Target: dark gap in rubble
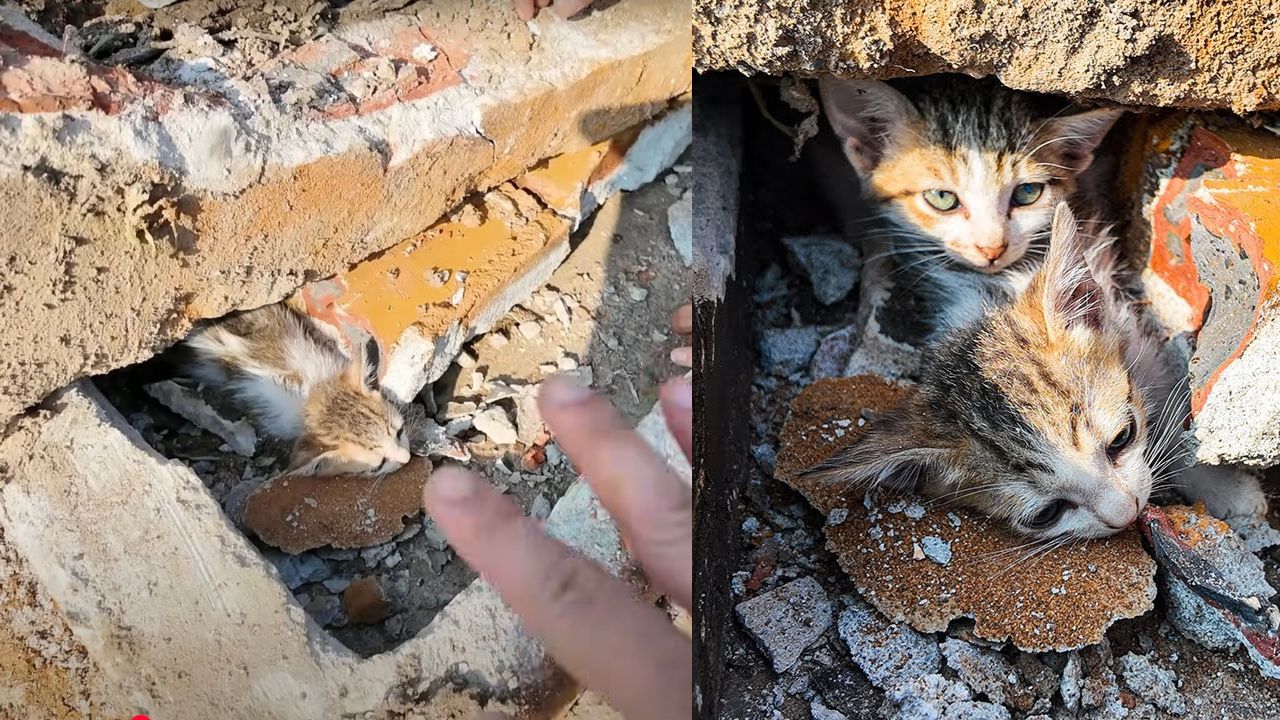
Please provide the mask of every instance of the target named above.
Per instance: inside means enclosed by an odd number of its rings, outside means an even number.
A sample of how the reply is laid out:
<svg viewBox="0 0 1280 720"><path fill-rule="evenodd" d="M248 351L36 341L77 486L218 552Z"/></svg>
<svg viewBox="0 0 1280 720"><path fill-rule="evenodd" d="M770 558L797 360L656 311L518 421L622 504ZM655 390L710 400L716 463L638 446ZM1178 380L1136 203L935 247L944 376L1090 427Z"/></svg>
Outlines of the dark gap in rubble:
<svg viewBox="0 0 1280 720"><path fill-rule="evenodd" d="M827 155L843 165L844 157L824 116L817 136L807 139L794 162L795 132L809 115L781 97L778 89L795 82L756 75L754 93L739 86L744 110L738 251L750 254L745 264L756 269L751 315L756 328L757 372L750 394L754 465L741 486L738 547L745 563L733 577L733 604L739 606L726 637L726 664L719 681L722 715L743 718L913 718L936 717L1028 718L1085 716L1097 718L1197 716L1205 712L1240 719L1275 713L1280 706L1280 683L1260 677L1248 661L1235 662L1184 637L1166 621L1166 599L1158 594L1154 611L1110 625L1104 643L1073 652L1024 653L1008 643L999 646L974 635L972 619L956 619L945 633L876 635L875 622L860 625L851 618L878 611L865 605L826 542L823 525L839 521L814 510L802 496L774 477L780 436L794 397L815 380L814 370L844 376L850 349L837 358L823 358L824 342L858 318L860 286L849 287L842 274L860 274L864 257L832 273L846 255L837 245L853 241L815 169ZM1124 152L1142 124L1160 118L1159 110L1125 116L1105 137L1092 170L1106 189L1103 214L1117 222L1117 236L1128 240L1124 253L1142 259L1146 240L1126 231L1133 188L1118 186L1134 173L1123 165ZM896 287L876 316L883 334L898 342L920 343L925 329L916 321L922 301L910 288ZM939 687L919 683L893 691L884 668L901 668L914 678L939 676ZM855 192L844 197L844 214L866 219L872 209ZM1280 547L1261 553L1272 586L1280 577ZM742 78L713 74L703 80L741 85ZM803 81L817 99L817 82ZM808 627L795 618L821 618ZM1273 504L1270 520L1274 526L1280 516Z"/></svg>

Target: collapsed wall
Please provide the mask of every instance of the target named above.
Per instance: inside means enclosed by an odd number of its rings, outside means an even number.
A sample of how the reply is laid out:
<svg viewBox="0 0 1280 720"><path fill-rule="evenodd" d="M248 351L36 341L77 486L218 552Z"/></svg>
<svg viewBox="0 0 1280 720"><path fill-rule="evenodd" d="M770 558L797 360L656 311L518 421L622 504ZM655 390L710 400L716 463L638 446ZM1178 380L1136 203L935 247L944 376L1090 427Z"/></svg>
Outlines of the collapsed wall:
<svg viewBox="0 0 1280 720"><path fill-rule="evenodd" d="M417 13L347 24L245 70L242 58L218 56L219 43L191 29L185 59L154 75L89 61L13 9L0 9L0 226L5 229L0 283L0 422L75 379L137 362L181 338L195 321L280 300L306 282L320 279L426 230L469 195L493 188L546 158L585 148L668 109L669 101L689 88L688 14L677 1L623 4L570 22L520 23L506 4L440 3Z"/></svg>
<svg viewBox="0 0 1280 720"><path fill-rule="evenodd" d="M1224 108L1242 112L1280 109L1280 18L1276 6L1259 0L1235 0L1205 4L1171 3L1159 0L1091 1L1064 3L1005 3L991 2L907 3L872 0L832 3L825 0L778 0L766 4L755 0L694 0L694 48L700 70L735 70L746 73L861 76L881 79L944 72L966 72L981 76L993 75L1012 88L1116 101L1125 104L1208 109Z"/></svg>

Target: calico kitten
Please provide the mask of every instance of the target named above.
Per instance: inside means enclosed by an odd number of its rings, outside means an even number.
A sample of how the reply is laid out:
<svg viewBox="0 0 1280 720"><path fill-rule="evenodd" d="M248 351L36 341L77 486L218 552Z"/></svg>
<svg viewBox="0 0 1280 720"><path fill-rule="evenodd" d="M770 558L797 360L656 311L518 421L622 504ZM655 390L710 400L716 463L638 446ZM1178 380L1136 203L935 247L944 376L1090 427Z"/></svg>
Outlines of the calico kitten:
<svg viewBox="0 0 1280 720"><path fill-rule="evenodd" d="M975 80L962 76L936 76L887 84L879 81L826 78L819 83L824 111L883 226L853 230L854 234L871 240L871 253L895 255L897 265L928 293L951 301L935 304L943 314L935 323L943 328L977 316L985 299L1004 299L1024 286L1042 255L1055 204L1076 195L1080 175L1092 164L1095 150L1123 110L1101 109L1070 114L1054 113L1042 97L1006 89L993 79Z"/></svg>
<svg viewBox="0 0 1280 720"><path fill-rule="evenodd" d="M934 346L915 395L856 442L807 472L828 481L913 489L931 497L956 502L1010 523L1018 531L1035 536L1088 538L1108 535L1132 524L1158 484L1169 481L1193 501L1204 500L1210 512L1223 518L1265 511L1266 503L1255 477L1229 469L1203 466L1187 468L1180 444L1186 410L1185 365L1179 366L1149 327L1134 300L1118 283L1117 262L1109 242L1098 243L1079 234L1070 210L1064 202L1055 209L1047 261L1011 303L992 307L978 321L951 330Z"/></svg>
<svg viewBox="0 0 1280 720"><path fill-rule="evenodd" d="M289 472L306 475L382 474L398 468L410 459L407 435L400 409L377 388L376 372L361 346L349 357L343 350L343 340L334 332L282 303L240 313L194 330L182 345L191 358L182 373L207 384L225 389L246 407L266 434L294 442Z"/></svg>

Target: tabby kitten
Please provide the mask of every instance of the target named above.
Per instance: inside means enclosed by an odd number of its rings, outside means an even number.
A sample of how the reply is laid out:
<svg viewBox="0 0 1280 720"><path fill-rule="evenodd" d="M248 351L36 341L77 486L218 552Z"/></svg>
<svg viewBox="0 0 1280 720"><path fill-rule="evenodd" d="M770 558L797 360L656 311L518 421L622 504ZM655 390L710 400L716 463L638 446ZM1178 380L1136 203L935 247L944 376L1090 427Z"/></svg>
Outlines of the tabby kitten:
<svg viewBox="0 0 1280 720"><path fill-rule="evenodd" d="M853 444L806 472L829 481L911 489L940 500L951 500L1011 524L1014 529L1034 536L1091 538L1108 535L1133 523L1155 488L1166 481L1219 517L1244 516L1265 511L1266 502L1255 477L1229 469L1205 466L1185 467L1186 454L1179 446L1186 409L1185 372L1147 326L1134 301L1117 282L1117 261L1107 238L1101 244L1081 235L1065 202L1056 206L1047 260L1012 302L991 308L977 322L951 329L933 348L915 395Z"/></svg>
<svg viewBox="0 0 1280 720"><path fill-rule="evenodd" d="M1008 90L993 79L975 80L962 76L935 76L889 84L879 81L826 78L819 82L823 107L866 196L885 225L858 233L869 239L872 253L891 254L925 291L951 301L933 304L944 314L936 323L943 328L976 316L987 299L1002 300L1025 285L1040 258L1055 204L1076 194L1079 176L1092 164L1096 148L1123 111L1108 108L1055 116L1040 96Z"/></svg>
<svg viewBox="0 0 1280 720"><path fill-rule="evenodd" d="M233 315L195 330L182 344L192 359L183 367L183 374L229 392L235 400L246 407L266 434L294 441L289 472L303 475L384 474L409 461L408 439L401 412L377 387L376 371L360 346L349 357L343 350L344 340L336 333L281 303Z"/></svg>

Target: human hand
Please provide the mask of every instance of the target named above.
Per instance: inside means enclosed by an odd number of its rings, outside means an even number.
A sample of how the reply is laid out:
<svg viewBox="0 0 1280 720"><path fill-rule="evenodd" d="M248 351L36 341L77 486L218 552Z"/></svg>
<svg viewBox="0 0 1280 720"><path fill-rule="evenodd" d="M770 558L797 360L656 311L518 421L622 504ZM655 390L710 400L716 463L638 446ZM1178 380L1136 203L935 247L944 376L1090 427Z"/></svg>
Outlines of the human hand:
<svg viewBox="0 0 1280 720"><path fill-rule="evenodd" d="M514 0L514 4L519 17L526 22L533 19L543 9L550 7L553 12L566 19L571 17L591 4L595 0Z"/></svg>
<svg viewBox="0 0 1280 720"><path fill-rule="evenodd" d="M639 601L631 588L591 561L546 535L537 521L525 516L519 507L473 473L447 467L434 473L423 494L426 508L458 554L491 584L565 670L586 686L607 696L611 705L631 720L665 720L691 716L692 652L690 640L675 629L662 612ZM563 378L553 378L544 383L538 402L545 422L617 524L629 548L654 586L681 607L690 608L692 593L692 508L690 490L603 398ZM688 381L679 377L664 384L659 394L668 425L687 457L692 453L692 389Z"/></svg>
<svg viewBox="0 0 1280 720"><path fill-rule="evenodd" d="M693 322L692 304L686 304L679 307L671 317L671 326L674 332L687 340L691 339L694 327ZM693 348L689 345L673 349L670 356L673 363L683 367L693 367Z"/></svg>

